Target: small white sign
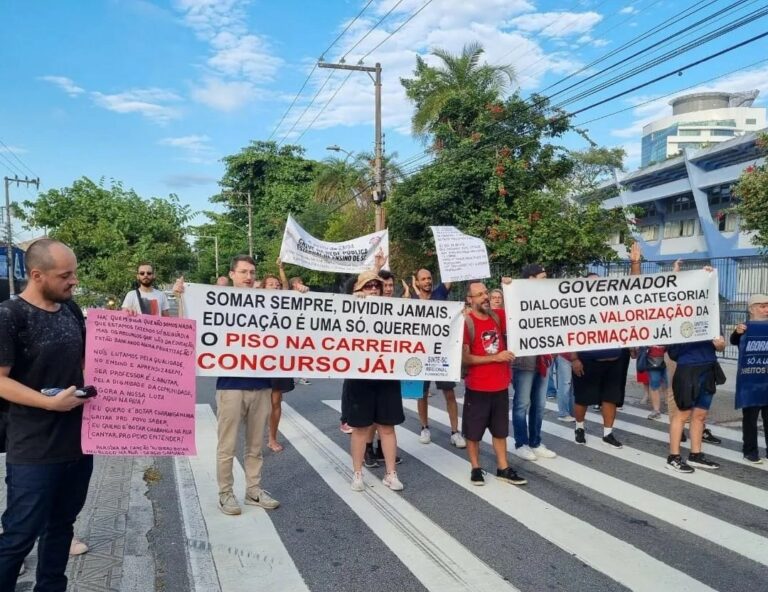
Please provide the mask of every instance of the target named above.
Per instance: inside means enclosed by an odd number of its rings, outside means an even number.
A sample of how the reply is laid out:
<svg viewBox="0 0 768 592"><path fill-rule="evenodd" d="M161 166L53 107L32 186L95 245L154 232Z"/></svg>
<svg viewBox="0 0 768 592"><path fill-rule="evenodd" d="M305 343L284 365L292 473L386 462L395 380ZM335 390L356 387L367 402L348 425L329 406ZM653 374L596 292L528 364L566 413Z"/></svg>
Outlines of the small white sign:
<svg viewBox="0 0 768 592"><path fill-rule="evenodd" d="M491 276L489 262L486 245L482 239L464 234L452 226L431 226L435 242L440 271L441 281L445 283L487 278Z"/></svg>

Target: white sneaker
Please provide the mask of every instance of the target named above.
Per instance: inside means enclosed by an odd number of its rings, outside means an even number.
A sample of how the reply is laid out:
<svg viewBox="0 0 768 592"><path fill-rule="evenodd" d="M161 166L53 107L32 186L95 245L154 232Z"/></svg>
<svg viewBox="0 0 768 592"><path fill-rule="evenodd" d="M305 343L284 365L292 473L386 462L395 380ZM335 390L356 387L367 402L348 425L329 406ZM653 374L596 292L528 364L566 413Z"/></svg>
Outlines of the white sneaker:
<svg viewBox="0 0 768 592"><path fill-rule="evenodd" d="M538 457L534 453L529 446L525 445L514 449L513 453L517 456L523 459L531 461L536 461Z"/></svg>
<svg viewBox="0 0 768 592"><path fill-rule="evenodd" d="M351 489L354 491L361 492L365 490L365 484L362 476L362 472L358 471L354 473L353 478L351 484Z"/></svg>
<svg viewBox="0 0 768 592"><path fill-rule="evenodd" d="M420 433L419 442L423 444L429 444L431 441L431 433L429 429L430 428L423 428Z"/></svg>
<svg viewBox="0 0 768 592"><path fill-rule="evenodd" d="M557 417L558 421L569 423L575 422L576 420L573 416L569 415L565 415L567 416L559 416Z"/></svg>
<svg viewBox="0 0 768 592"><path fill-rule="evenodd" d="M382 478L382 483L387 487L394 491L400 491L404 489L404 486L400 480L399 480L396 471L391 473L387 473L383 479Z"/></svg>
<svg viewBox="0 0 768 592"><path fill-rule="evenodd" d="M531 450L537 458L545 458L547 459L556 458L557 454L547 448L542 444L537 447L531 449Z"/></svg>
<svg viewBox="0 0 768 592"><path fill-rule="evenodd" d="M451 444L460 449L466 448L466 442L462 435L458 432L456 432L451 435L450 440Z"/></svg>

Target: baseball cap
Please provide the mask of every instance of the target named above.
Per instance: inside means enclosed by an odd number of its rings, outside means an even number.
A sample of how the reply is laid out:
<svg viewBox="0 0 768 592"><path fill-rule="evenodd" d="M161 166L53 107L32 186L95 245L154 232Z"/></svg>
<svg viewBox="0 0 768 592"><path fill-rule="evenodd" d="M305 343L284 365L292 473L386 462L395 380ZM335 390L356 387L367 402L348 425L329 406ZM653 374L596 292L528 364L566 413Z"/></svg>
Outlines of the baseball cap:
<svg viewBox="0 0 768 592"><path fill-rule="evenodd" d="M757 304L761 304L768 303L768 295L762 294L754 294L749 298L748 305L750 307Z"/></svg>
<svg viewBox="0 0 768 592"><path fill-rule="evenodd" d="M357 292L361 291L366 284L371 281L377 281L381 287L383 283L381 279L375 272L371 271L365 271L359 275L352 292Z"/></svg>
<svg viewBox="0 0 768 592"><path fill-rule="evenodd" d="M528 264L523 267L521 271L521 278L527 278L534 277L546 271L542 265L536 264Z"/></svg>

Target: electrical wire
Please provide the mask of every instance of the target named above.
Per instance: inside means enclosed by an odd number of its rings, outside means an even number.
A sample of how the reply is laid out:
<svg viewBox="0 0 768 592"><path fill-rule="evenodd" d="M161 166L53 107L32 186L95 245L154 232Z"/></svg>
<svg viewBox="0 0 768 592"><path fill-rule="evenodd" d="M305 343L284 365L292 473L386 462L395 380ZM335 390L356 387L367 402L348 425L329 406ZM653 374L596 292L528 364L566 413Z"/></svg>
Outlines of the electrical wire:
<svg viewBox="0 0 768 592"><path fill-rule="evenodd" d="M297 144L301 139L314 124L320 116L334 99L352 75L354 71L350 71L341 83L336 89L324 105L319 109L317 113L313 119L309 124L296 139Z"/></svg>
<svg viewBox="0 0 768 592"><path fill-rule="evenodd" d="M346 59L353 50L358 47L360 43L366 39L389 15L404 1L402 0L398 0L390 9L387 13L382 16L380 20L375 24L341 57L339 61L340 63L344 63Z"/></svg>
<svg viewBox="0 0 768 592"><path fill-rule="evenodd" d="M299 117L296 119L291 127L288 131L278 143L278 146L282 145L288 137L293 131L317 99L323 90L335 73L332 69L325 80L312 98L311 100Z"/></svg>
<svg viewBox="0 0 768 592"><path fill-rule="evenodd" d="M361 63L371 54L378 49L392 37L397 33L406 25L429 5L433 0L427 0L420 8L413 13L402 23L377 45L366 53L360 60Z"/></svg>

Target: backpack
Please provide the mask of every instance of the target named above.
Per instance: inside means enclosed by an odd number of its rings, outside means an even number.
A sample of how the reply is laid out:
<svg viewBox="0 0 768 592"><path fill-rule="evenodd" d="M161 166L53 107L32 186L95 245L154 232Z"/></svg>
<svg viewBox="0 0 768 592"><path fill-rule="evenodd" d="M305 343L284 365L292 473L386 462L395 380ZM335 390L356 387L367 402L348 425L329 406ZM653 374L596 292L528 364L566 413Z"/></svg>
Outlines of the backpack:
<svg viewBox="0 0 768 592"><path fill-rule="evenodd" d="M7 430L9 410L9 402L0 397L0 453L6 452L7 444ZM10 309L13 315L14 323L17 329L17 334L26 330L26 315L22 315L20 307L15 303L18 299L10 299ZM85 347L85 334L86 328L85 319L81 309L73 300L67 300L61 304L67 306L78 321L81 328L83 339L83 348ZM83 355L86 351L83 349Z"/></svg>
<svg viewBox="0 0 768 592"><path fill-rule="evenodd" d="M464 318L469 338L470 349L472 343L473 345L475 339L476 331L474 320L471 314L467 314ZM492 319L501 334L501 323L499 317L493 310L489 310L489 315ZM462 362L461 371L461 378L464 379L468 373L468 366Z"/></svg>

